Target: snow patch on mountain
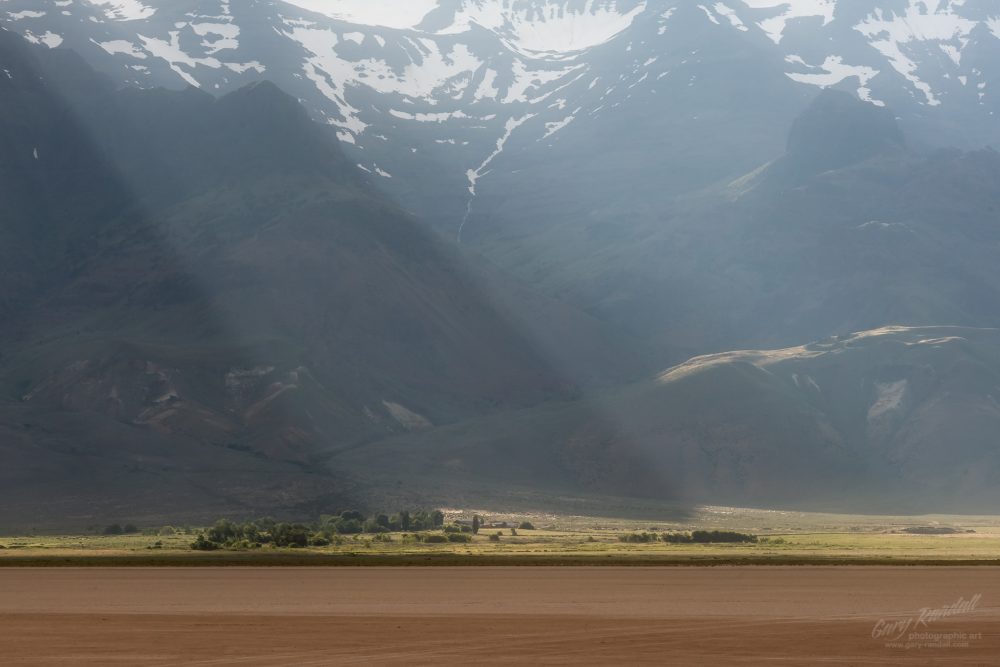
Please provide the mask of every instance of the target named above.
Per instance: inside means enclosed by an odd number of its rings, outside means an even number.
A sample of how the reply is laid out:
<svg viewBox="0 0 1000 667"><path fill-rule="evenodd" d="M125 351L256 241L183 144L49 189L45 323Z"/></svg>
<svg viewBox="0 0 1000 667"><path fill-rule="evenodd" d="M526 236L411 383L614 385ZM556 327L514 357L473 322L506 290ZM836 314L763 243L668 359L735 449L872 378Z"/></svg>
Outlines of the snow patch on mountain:
<svg viewBox="0 0 1000 667"><path fill-rule="evenodd" d="M137 0L82 0L103 9L104 14L108 19L116 21L130 21L147 19L153 16L157 10Z"/></svg>
<svg viewBox="0 0 1000 667"><path fill-rule="evenodd" d="M402 67L394 67L384 60L372 57L359 60L350 60L340 54L337 48L345 43L345 39L334 30L286 20L283 35L301 45L308 53L303 65L305 76L314 82L319 90L339 108L341 118L329 118L328 122L354 135L362 134L368 125L360 119L360 111L347 101L347 89L354 87L367 87L383 94L396 94L413 101L425 101L450 82L469 83L472 74L483 64L464 44L456 44L447 50L440 48L437 42L430 39L409 40L413 48L409 51L410 62Z"/></svg>
<svg viewBox="0 0 1000 667"><path fill-rule="evenodd" d="M1000 17L995 18L990 18L985 21L985 23L990 30L994 36L1000 39Z"/></svg>
<svg viewBox="0 0 1000 667"><path fill-rule="evenodd" d="M740 0L747 6L754 9L781 9L781 13L762 20L757 24L776 45L781 43L787 25L792 21L797 19L818 17L823 19L823 26L833 21L836 7L836 0Z"/></svg>
<svg viewBox="0 0 1000 667"><path fill-rule="evenodd" d="M712 9L719 15L727 19L731 26L742 32L748 32L749 29L733 9L721 2L712 5Z"/></svg>
<svg viewBox="0 0 1000 667"><path fill-rule="evenodd" d="M549 122L545 123L546 132L539 141L546 139L571 123L575 117L573 114L559 121Z"/></svg>
<svg viewBox="0 0 1000 667"><path fill-rule="evenodd" d="M559 80L574 72L581 70L583 66L574 66L561 69L541 69L531 67L522 60L518 59L513 62L512 70L513 82L508 86L506 94L502 101L506 104L511 104L517 102L537 103L543 101L560 88L550 89L546 94L541 92L549 84ZM581 71L580 76L586 73Z"/></svg>
<svg viewBox="0 0 1000 667"><path fill-rule="evenodd" d="M455 118L469 118L469 116L460 110L452 112L411 113L394 109L390 109L389 114L396 118L421 122L435 122L440 123Z"/></svg>
<svg viewBox="0 0 1000 667"><path fill-rule="evenodd" d="M154 37L148 37L141 34L137 35L143 46L142 51L126 40L117 40L98 44L108 53L124 53L138 59L145 59L147 53L154 58L159 58L167 62L170 68L188 84L195 87L201 87L201 83L191 74L199 65L215 69L226 68L238 74L252 69L262 74L267 68L256 60L246 63L230 62L223 62L212 55L201 57L193 56L184 51L180 45L180 30L168 31L169 41ZM239 34L238 28L234 31L225 29L227 24L200 24L200 31L191 25L197 35L213 34L222 36L220 40L209 43L209 54L236 48L237 44L234 36Z"/></svg>
<svg viewBox="0 0 1000 667"><path fill-rule="evenodd" d="M239 47L238 37L241 29L233 23L191 23L190 26L196 34L207 39L202 41L201 46L206 49L206 53L211 55L223 50L234 50Z"/></svg>
<svg viewBox="0 0 1000 667"><path fill-rule="evenodd" d="M18 12L9 12L7 13L10 18L15 21L21 20L27 18L40 18L45 16L47 12L41 11L25 10Z"/></svg>
<svg viewBox="0 0 1000 667"><path fill-rule="evenodd" d="M61 36L50 31L37 35L26 29L23 34L25 38L31 43L44 45L50 48L55 48L62 44L64 40Z"/></svg>
<svg viewBox="0 0 1000 667"><path fill-rule="evenodd" d="M138 59L146 59L148 55L134 44L126 40L113 40L105 42L101 42L91 39L92 42L97 45L110 55L123 54Z"/></svg>
<svg viewBox="0 0 1000 667"><path fill-rule="evenodd" d="M154 57L163 59L169 63L170 68L189 84L195 87L200 87L200 83L188 72L182 66L192 69L199 65L202 65L218 69L223 65L219 60L213 57L200 58L191 56L180 48L180 31L172 31L168 33L171 40L167 41L157 38L138 35L139 39L143 42L144 49Z"/></svg>
<svg viewBox="0 0 1000 667"><path fill-rule="evenodd" d="M437 32L443 35L461 34L470 31L474 25L487 29L498 35L509 49L524 56L573 54L605 43L627 29L646 8L646 1L640 2L627 11L615 0L588 0L581 6L558 0L544 0L532 4L502 0L491 2L479 0L467 0L455 13L452 23Z"/></svg>
<svg viewBox="0 0 1000 667"><path fill-rule="evenodd" d="M492 100L496 99L500 92L496 84L498 74L496 70L490 68L486 68L485 72L475 92L474 97L476 101L486 100L487 99Z"/></svg>
<svg viewBox="0 0 1000 667"><path fill-rule="evenodd" d="M238 74L242 74L252 69L259 74L263 74L266 70L266 67L261 63L257 61L252 61L244 63L239 63L227 62L223 64L226 68Z"/></svg>
<svg viewBox="0 0 1000 667"><path fill-rule="evenodd" d="M923 93L929 106L936 106L941 103L930 84L921 79L917 73L919 66L907 53L908 45L914 42L945 42L950 57L957 65L960 61L961 51L968 44L970 33L979 23L956 14L954 8L964 5L964 0L909 0L909 4L902 14L877 9L853 28L870 40L870 44L887 58L894 69L904 77L918 90Z"/></svg>
<svg viewBox="0 0 1000 667"><path fill-rule="evenodd" d="M426 16L438 6L438 0L335 0L286 0L289 4L336 19L360 25L377 26L399 29L413 28L420 24Z"/></svg>
<svg viewBox="0 0 1000 667"><path fill-rule="evenodd" d="M878 74L879 70L866 66L845 64L840 56L828 56L820 66L809 66L801 57L794 55L785 57L787 62L801 65L814 71L806 73L789 72L785 75L797 82L824 87L833 86L850 77L855 77L859 80L858 96L862 99L878 106L885 106L884 102L872 99L871 90L867 87L870 80Z"/></svg>
<svg viewBox="0 0 1000 667"><path fill-rule="evenodd" d="M467 170L466 175L469 183L468 190L470 196L467 206L466 213L458 229L457 240L460 244L463 231L471 213L472 202L476 194L476 182L487 172L487 168L494 159L503 152L506 143L517 128L535 116L537 114L526 114L518 118L512 117L507 120L504 127L504 134L496 142L495 150L475 169Z"/></svg>

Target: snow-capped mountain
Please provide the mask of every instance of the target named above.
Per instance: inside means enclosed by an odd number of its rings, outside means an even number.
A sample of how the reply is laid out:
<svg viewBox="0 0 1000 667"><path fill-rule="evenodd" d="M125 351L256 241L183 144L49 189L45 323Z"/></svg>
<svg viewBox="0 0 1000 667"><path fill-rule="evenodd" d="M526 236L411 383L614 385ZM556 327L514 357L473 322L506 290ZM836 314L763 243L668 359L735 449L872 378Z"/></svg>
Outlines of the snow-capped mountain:
<svg viewBox="0 0 1000 667"><path fill-rule="evenodd" d="M634 192L684 191L744 171L780 153L789 123L820 87L841 86L874 105L889 105L913 139L929 144L975 147L1000 140L995 114L1000 104L1000 7L986 0L732 0L700 3L671 0L97 0L1 0L0 19L6 27L49 47L69 47L123 84L173 87L194 86L222 93L264 77L301 99L316 119L329 125L363 169L412 209L456 233L469 221L531 217L586 214L612 198L632 198Z"/></svg>

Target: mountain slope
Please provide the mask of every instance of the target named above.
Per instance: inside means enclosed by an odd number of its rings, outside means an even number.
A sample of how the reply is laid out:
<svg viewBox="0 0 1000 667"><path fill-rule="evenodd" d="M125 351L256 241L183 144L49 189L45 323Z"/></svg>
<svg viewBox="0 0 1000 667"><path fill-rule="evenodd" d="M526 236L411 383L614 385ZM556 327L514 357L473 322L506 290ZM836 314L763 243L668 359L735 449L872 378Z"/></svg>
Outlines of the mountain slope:
<svg viewBox="0 0 1000 667"><path fill-rule="evenodd" d="M379 478L391 478L403 469L433 481L422 487L425 496L444 503L498 487L514 490L538 488L539 476L553 481L546 488L558 495L625 495L686 502L870 512L986 511L997 503L1000 466L995 436L1000 420L1000 331L979 329L890 327L781 350L732 352L695 358L650 380L587 402L554 405L386 440L353 455L376 461Z"/></svg>
<svg viewBox="0 0 1000 667"><path fill-rule="evenodd" d="M612 203L591 215L541 227L515 225L481 240L484 252L505 268L531 280L550 293L657 343L670 364L701 353L743 348L769 348L896 323L911 325L955 324L980 327L1000 327L1000 275L998 271L996 212L1000 206L1000 159L995 151L917 151L901 136L891 110L864 104L841 92L827 91L819 96L794 125L785 154L738 179L722 183L687 196L641 201L625 210Z"/></svg>
<svg viewBox="0 0 1000 667"><path fill-rule="evenodd" d="M152 469L166 485L216 477L212 500L196 495L176 510L252 507L275 511L310 502L346 503L349 470L330 471L318 464L324 452L401 432L575 393L581 386L634 372L634 357L586 317L543 298L523 295L498 273L468 267L465 258L385 200L341 154L334 139L313 124L296 102L269 83L254 84L217 100L199 91L66 90L41 56L32 75L46 93L31 98L21 125L0 126L0 137L45 134L55 108L72 120L71 157L87 166L86 178L58 177L62 165L39 153L38 180L48 190L3 221L3 233L23 248L22 231L30 229L58 272L42 277L24 269L39 286L20 311L0 323L3 422L22 446L5 448L6 469L25 471L8 488L54 489L71 480L49 476L75 434L81 437L68 456L93 457L96 450L125 471L112 486L102 477L71 481L90 490L77 501L94 515ZM72 220L34 215L68 183L108 197L113 206L77 210ZM225 465L234 457L246 462L232 467L260 477L261 493L227 476ZM143 459L138 441L157 453L174 446L177 458L164 465ZM32 51L16 43L1 55L0 67ZM290 489L279 493L267 477L270 465ZM21 110L20 96L0 100L3 109ZM27 412L39 427L26 431L17 416ZM158 510L138 503L133 517Z"/></svg>

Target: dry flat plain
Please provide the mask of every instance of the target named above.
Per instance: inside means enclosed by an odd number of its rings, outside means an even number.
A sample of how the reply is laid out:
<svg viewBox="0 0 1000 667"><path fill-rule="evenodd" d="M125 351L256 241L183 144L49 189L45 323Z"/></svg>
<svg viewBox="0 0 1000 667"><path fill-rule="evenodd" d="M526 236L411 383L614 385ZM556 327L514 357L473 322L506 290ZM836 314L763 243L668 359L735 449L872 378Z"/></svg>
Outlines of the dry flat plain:
<svg viewBox="0 0 1000 667"><path fill-rule="evenodd" d="M0 665L136 665L537 664L710 664L861 665L996 664L1000 658L1000 570L992 567L554 567L230 568L0 568Z"/></svg>

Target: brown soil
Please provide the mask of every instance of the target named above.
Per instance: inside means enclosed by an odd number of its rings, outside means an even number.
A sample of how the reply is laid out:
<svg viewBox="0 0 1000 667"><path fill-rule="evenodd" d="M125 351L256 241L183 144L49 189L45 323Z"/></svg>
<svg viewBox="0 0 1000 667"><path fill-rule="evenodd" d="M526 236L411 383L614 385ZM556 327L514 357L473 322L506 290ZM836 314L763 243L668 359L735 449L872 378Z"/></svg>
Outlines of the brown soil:
<svg viewBox="0 0 1000 667"><path fill-rule="evenodd" d="M447 568L421 568L0 569L0 665L163 665L498 664L913 664L995 664L1000 654L1000 570L989 568L784 567L764 568ZM921 609L943 607L981 594L976 610L915 627L904 633L962 633L983 636L953 639L950 647L894 647L871 635L878 619L897 621L919 617Z"/></svg>

